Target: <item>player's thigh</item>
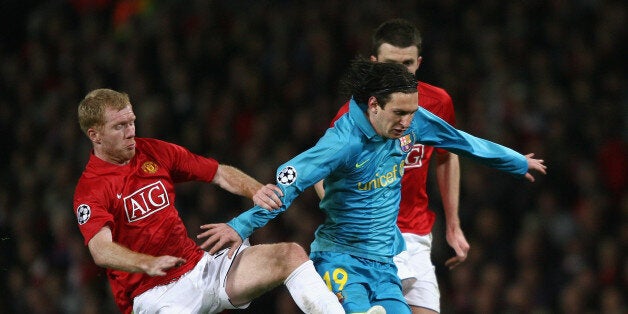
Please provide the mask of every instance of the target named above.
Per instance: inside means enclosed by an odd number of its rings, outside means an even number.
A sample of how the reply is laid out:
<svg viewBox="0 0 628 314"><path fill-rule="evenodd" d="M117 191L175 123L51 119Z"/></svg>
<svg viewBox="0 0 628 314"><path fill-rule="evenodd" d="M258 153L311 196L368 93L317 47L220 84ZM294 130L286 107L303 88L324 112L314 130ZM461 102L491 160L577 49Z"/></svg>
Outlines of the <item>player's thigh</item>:
<svg viewBox="0 0 628 314"><path fill-rule="evenodd" d="M431 243L432 239L431 235L420 236L404 234L409 255L405 266L414 273L414 278L408 278L403 280L403 293L409 305L413 307L413 312L417 307L432 313L440 311L440 294L434 266L431 259Z"/></svg>
<svg viewBox="0 0 628 314"><path fill-rule="evenodd" d="M403 281L404 289L404 296L409 305L413 307L428 309L436 313L440 312L440 296L438 284L433 281L421 281L413 279L407 279ZM429 312L417 312L413 310L413 313L431 313Z"/></svg>
<svg viewBox="0 0 628 314"><path fill-rule="evenodd" d="M418 280L431 280L435 279L434 272L435 274L435 268L432 262L431 257L432 236L430 234L422 236L410 234L404 234L404 238L409 256L407 260L407 265L416 276Z"/></svg>
<svg viewBox="0 0 628 314"><path fill-rule="evenodd" d="M371 298L374 294L374 289L377 284L378 270L374 266L377 262L355 257L348 254L333 252L314 252L310 255L317 271L323 278L324 281L330 289L338 298L347 313L365 313L371 306Z"/></svg>
<svg viewBox="0 0 628 314"><path fill-rule="evenodd" d="M421 277L429 273L434 273L434 269L435 269L431 260L431 246L432 238L431 234L425 235L419 235L408 233L403 233L403 237L406 244L406 250L395 256L394 261L398 269L398 274L400 279L415 278L421 280Z"/></svg>
<svg viewBox="0 0 628 314"><path fill-rule="evenodd" d="M188 284L188 281L184 279L170 284L156 287L141 294L134 299L133 309L133 313L139 314L160 313L197 313L201 308L203 300L203 291L192 285Z"/></svg>
<svg viewBox="0 0 628 314"><path fill-rule="evenodd" d="M343 291L336 292L337 295L341 295L341 303L346 313L350 314L353 313L364 313L371 307L371 303L369 299L369 293L363 284L353 282L346 285Z"/></svg>
<svg viewBox="0 0 628 314"><path fill-rule="evenodd" d="M214 257L206 253L203 257L192 270L185 274L175 281L165 285L161 285L154 287L135 297L133 303L133 312L138 314L143 313L196 313L210 309L216 309L220 307L219 292L218 267L220 263L216 263Z"/></svg>
<svg viewBox="0 0 628 314"><path fill-rule="evenodd" d="M250 301L277 286L282 284L291 272L309 259L302 247L295 243L277 243L275 244L269 244L255 245L247 248L237 256L227 276L226 290L229 297L236 304Z"/></svg>
<svg viewBox="0 0 628 314"><path fill-rule="evenodd" d="M407 314L411 313L410 309L402 293L401 283L397 275L397 271L393 264L381 264L380 274L378 280L373 287L371 302L372 305L382 305L388 313Z"/></svg>

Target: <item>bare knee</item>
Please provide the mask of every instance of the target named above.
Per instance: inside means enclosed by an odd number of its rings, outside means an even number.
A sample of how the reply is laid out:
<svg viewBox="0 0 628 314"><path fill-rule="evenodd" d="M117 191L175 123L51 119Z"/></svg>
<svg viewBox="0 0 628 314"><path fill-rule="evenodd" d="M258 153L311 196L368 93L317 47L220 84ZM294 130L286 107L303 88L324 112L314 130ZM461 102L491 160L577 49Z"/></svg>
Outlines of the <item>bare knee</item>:
<svg viewBox="0 0 628 314"><path fill-rule="evenodd" d="M309 258L302 246L294 242L282 242L278 243L270 244L271 250L269 250L268 262L277 273L279 275L284 279L305 262L309 260Z"/></svg>
<svg viewBox="0 0 628 314"><path fill-rule="evenodd" d="M284 282L292 272L304 263L310 259L304 249L299 244L292 242L283 242L281 243L254 245L244 250L241 254L237 256L235 261L227 276L227 284L226 289L229 296L234 304L244 304Z"/></svg>
<svg viewBox="0 0 628 314"><path fill-rule="evenodd" d="M285 273L288 274L308 260L310 259L302 246L296 243L292 242L285 242L281 243L273 244L277 247L276 250L277 255L274 253L275 265L284 269Z"/></svg>
<svg viewBox="0 0 628 314"><path fill-rule="evenodd" d="M280 243L257 245L250 247L243 252L243 259L240 261L243 265L242 269L250 270L257 274L263 273L259 279L259 282L266 282L270 286L274 286L283 283L289 276L292 272L304 263L310 259L301 245L293 242L282 242ZM252 273L246 272L247 279L252 279Z"/></svg>

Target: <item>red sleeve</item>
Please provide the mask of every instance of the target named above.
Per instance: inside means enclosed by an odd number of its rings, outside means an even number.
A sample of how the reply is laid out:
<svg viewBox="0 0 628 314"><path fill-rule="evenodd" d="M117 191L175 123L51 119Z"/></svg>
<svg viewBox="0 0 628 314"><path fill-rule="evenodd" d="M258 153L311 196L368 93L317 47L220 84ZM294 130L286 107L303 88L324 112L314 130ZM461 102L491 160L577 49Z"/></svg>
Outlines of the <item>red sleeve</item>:
<svg viewBox="0 0 628 314"><path fill-rule="evenodd" d="M81 177L77 186L74 197L74 212L78 223L79 229L83 236L85 245L87 245L94 235L100 231L104 226L108 226L113 229L114 222L114 218L108 210L110 206L107 202L105 196L108 192L103 191L108 188L108 183L97 180L89 180Z"/></svg>
<svg viewBox="0 0 628 314"><path fill-rule="evenodd" d="M181 146L175 144L169 143L154 139L148 140L154 142L149 149L155 151L151 154L156 158L161 158L160 162L168 164L171 171L173 182L201 181L208 182L212 181L217 171L219 165L218 161L212 158L200 156L191 152L187 149Z"/></svg>

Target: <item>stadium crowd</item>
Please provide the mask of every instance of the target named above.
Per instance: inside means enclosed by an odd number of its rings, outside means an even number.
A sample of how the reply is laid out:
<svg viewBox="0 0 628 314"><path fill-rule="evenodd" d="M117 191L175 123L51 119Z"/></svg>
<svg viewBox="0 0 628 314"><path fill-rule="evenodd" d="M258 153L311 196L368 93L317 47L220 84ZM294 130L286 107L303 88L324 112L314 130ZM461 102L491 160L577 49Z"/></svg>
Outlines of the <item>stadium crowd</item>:
<svg viewBox="0 0 628 314"><path fill-rule="evenodd" d="M103 86L127 92L135 102L138 136L169 140L242 169L264 183L274 182L274 172L279 162L314 144L344 100L337 96L336 82L354 55L369 55L370 35L379 22L395 17L404 17L421 27L424 39L423 62L416 75L423 81L444 87L453 98L459 128L517 149L520 153L535 152L548 164L548 175L531 184L462 159L460 215L462 227L472 248L465 263L450 271L443 262L453 254L445 243L442 225L435 225L433 258L441 287L442 313L625 313L628 309L626 296L628 284L628 197L626 193L628 173L628 91L627 68L628 8L623 1L408 1L230 1L71 0L65 1L2 1L0 77L1 180L0 185L0 313L109 313L116 312L103 270L95 266L79 232L71 207L75 184L85 164L90 145L76 124L76 108L85 92ZM252 204L207 184L187 184L178 188L177 206L193 237L202 223L226 221ZM295 241L308 248L321 217L315 192L307 190L283 216L254 234L252 243ZM283 287L256 300L246 312L294 313L298 310ZM432 207L438 211L439 202L436 183L430 183Z"/></svg>

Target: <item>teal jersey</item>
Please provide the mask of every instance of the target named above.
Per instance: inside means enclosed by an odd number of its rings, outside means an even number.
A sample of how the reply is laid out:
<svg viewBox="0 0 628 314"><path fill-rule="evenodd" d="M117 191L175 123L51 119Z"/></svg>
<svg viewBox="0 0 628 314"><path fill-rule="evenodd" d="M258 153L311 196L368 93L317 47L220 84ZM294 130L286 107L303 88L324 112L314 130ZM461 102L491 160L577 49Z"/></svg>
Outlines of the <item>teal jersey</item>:
<svg viewBox="0 0 628 314"><path fill-rule="evenodd" d="M326 215L326 221L316 229L315 239L311 246L311 252L322 251L347 253L359 257L390 263L393 256L405 249L405 244L396 223L400 200L401 182L405 157L416 143L442 148L460 155L468 157L493 168L520 176L527 172L527 162L525 156L498 144L478 138L456 129L438 117L421 108L416 113L408 130L398 139L385 138L376 134L363 109L351 99L349 112L336 121L334 127L328 129L322 138L312 147L280 166L277 171L277 184L284 192L281 209L271 211L255 206L227 223L244 239L288 208L295 198L305 189L324 179L325 195L319 205Z"/></svg>

